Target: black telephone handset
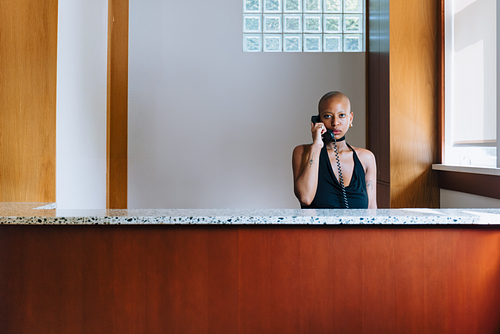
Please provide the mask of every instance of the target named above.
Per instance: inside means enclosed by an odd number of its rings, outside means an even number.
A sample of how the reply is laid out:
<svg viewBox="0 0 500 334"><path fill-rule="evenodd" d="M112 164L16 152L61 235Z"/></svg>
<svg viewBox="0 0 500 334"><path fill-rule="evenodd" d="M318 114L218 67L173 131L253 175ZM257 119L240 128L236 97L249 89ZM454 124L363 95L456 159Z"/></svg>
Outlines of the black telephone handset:
<svg viewBox="0 0 500 334"><path fill-rule="evenodd" d="M338 170L340 184L342 189L342 195L345 207L345 208L349 208L348 202L345 189L340 162L339 157L337 145L337 142L334 135L333 131L327 129L327 130L322 136L324 141L329 142L334 142L334 148ZM311 117L311 121L314 125L315 124L321 121L320 120L319 115L314 115Z"/></svg>
<svg viewBox="0 0 500 334"><path fill-rule="evenodd" d="M335 141L334 133L330 130L326 129L328 130L322 135L324 141L328 142ZM314 115L312 116L311 117L311 122L315 124L321 121L318 115Z"/></svg>

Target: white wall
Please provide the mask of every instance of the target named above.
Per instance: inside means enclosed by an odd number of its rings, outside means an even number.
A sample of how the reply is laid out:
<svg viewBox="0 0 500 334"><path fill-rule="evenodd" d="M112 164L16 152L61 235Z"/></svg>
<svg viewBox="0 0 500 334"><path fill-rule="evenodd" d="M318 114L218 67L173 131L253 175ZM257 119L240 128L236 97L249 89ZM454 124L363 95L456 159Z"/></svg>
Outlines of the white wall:
<svg viewBox="0 0 500 334"><path fill-rule="evenodd" d="M107 0L65 0L59 2L58 25L57 99L56 174L56 199L59 208L99 209L106 207L106 85L107 63Z"/></svg>
<svg viewBox="0 0 500 334"><path fill-rule="evenodd" d="M500 200L481 196L458 192L444 189L440 189L440 207L443 208L500 208Z"/></svg>
<svg viewBox="0 0 500 334"><path fill-rule="evenodd" d="M365 147L365 53L242 53L242 1L217 0L213 1L130 0L129 87L129 208L299 208L293 193L291 166L291 152L296 145L311 142L310 127L310 115L317 113L317 101L326 91L339 90L350 96L355 115L354 124L347 137L349 144Z"/></svg>

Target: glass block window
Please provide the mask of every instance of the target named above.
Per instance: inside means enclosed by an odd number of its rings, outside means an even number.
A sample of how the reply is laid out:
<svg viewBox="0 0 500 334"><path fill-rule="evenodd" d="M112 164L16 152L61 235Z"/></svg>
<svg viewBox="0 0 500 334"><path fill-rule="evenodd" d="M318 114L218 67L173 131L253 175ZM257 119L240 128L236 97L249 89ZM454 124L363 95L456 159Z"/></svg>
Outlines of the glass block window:
<svg viewBox="0 0 500 334"><path fill-rule="evenodd" d="M243 52L363 52L365 47L364 28L365 16L364 12L365 4L364 0L243 0Z"/></svg>

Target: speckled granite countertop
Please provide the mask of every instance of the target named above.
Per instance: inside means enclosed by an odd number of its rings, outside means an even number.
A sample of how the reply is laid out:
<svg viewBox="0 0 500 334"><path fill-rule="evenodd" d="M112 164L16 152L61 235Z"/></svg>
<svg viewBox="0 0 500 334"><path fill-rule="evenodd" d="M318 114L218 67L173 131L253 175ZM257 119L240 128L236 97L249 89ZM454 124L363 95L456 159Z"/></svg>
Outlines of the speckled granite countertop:
<svg viewBox="0 0 500 334"><path fill-rule="evenodd" d="M500 209L389 209L367 210L309 210L287 209L251 210L219 209L175 209L145 210L134 209L128 210L66 210L56 209L56 204L46 203L0 203L0 224L18 224L49 225L72 224L80 225L107 224L230 224L235 225L252 224L328 225L339 225L343 224L354 225L379 224L384 225L443 225L447 224L468 225L500 225Z"/></svg>

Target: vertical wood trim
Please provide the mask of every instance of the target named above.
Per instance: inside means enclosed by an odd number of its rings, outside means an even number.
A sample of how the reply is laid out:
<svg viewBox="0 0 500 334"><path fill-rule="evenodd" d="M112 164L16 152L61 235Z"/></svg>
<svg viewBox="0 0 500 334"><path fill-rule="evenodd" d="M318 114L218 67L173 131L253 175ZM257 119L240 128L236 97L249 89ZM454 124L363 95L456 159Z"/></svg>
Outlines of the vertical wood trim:
<svg viewBox="0 0 500 334"><path fill-rule="evenodd" d="M389 0L369 0L367 6L367 124L367 146L374 154L377 161L378 178L377 187L377 202L379 208L390 208L390 141L389 137L390 125L390 115L389 104L390 88L389 84L390 80L389 46Z"/></svg>
<svg viewBox="0 0 500 334"><path fill-rule="evenodd" d="M445 58L445 0L441 0L438 5L439 6L438 11L439 16L438 27L439 28L438 33L438 163L444 163L445 131L444 129L445 125Z"/></svg>
<svg viewBox="0 0 500 334"><path fill-rule="evenodd" d="M433 0L414 0L410 1L390 1L391 20L390 25L390 126L391 208L412 207L439 207L439 191L436 174L432 172L431 165L438 161L438 65L438 52L437 41L439 33L438 21L439 17L438 4Z"/></svg>
<svg viewBox="0 0 500 334"><path fill-rule="evenodd" d="M56 100L57 58L57 40L58 0L39 1L21 0L1 0L0 5L0 202L54 202L56 187Z"/></svg>
<svg viewBox="0 0 500 334"><path fill-rule="evenodd" d="M127 171L128 141L128 33L129 5L128 0L109 0L108 5L108 63L107 92L107 209L127 209L127 185L128 175Z"/></svg>

